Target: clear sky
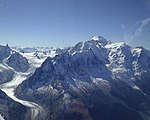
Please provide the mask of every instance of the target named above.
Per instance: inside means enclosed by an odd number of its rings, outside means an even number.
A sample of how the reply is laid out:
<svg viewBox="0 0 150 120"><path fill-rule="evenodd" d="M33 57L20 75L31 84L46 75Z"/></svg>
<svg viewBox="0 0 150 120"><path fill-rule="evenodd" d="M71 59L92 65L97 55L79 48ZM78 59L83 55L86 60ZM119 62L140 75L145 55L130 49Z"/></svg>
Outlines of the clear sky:
<svg viewBox="0 0 150 120"><path fill-rule="evenodd" d="M61 47L73 45L80 41L84 41L89 40L91 36L95 35L99 35L104 37L113 41L123 41L133 45L142 45L150 49L150 0L0 0L0 44L4 44L8 43L12 46L17 45L30 46L46 46Z"/></svg>

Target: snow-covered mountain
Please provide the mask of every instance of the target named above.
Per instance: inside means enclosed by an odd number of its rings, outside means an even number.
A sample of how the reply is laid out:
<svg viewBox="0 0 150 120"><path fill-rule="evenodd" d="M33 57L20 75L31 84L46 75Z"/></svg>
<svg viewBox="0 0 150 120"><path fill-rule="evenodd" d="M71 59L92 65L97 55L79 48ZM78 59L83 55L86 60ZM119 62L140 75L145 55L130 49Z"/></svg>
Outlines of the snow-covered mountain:
<svg viewBox="0 0 150 120"><path fill-rule="evenodd" d="M15 71L24 72L28 70L30 65L29 64L27 59L17 52L16 52L9 47L8 45L4 46L0 45L0 83L4 83L10 81L13 77Z"/></svg>
<svg viewBox="0 0 150 120"><path fill-rule="evenodd" d="M150 119L150 111L149 113L150 105L150 87L149 89L150 83L150 51L147 50L141 47L133 48L129 46L124 43L115 43L108 41L104 38L99 36L93 36L89 41L85 42L80 42L74 46L66 49L61 52L57 55L52 57L48 57L39 68L37 68L33 75L29 79L25 81L17 88L16 95L21 98L29 100L37 103L41 105L45 110L46 115L44 119L58 120L68 120L72 119L79 120L85 119L90 120L134 120L132 119L141 120L146 120Z"/></svg>
<svg viewBox="0 0 150 120"><path fill-rule="evenodd" d="M5 46L0 46L0 93L0 119L9 120L32 120L43 119L44 112L42 107L32 102L19 99L14 95L16 87L20 84L32 74L37 67L39 67L48 56L54 56L57 54L59 54L65 50L60 49L56 49L40 47L36 48L27 48L15 47L11 48L7 45ZM6 96L4 97L1 98L1 96Z"/></svg>
<svg viewBox="0 0 150 120"><path fill-rule="evenodd" d="M3 88L5 83L10 82L15 76L16 71L23 72L24 72L28 69L29 65L27 59L23 57L23 56L18 53L14 52L8 45L4 46L0 46L0 89L2 89ZM5 120L27 120L25 119L30 118L30 109L23 105L15 101L8 96L1 90L0 91L0 119ZM11 87L11 86L7 86L7 90L13 89ZM14 87L13 85L12 87Z"/></svg>
<svg viewBox="0 0 150 120"><path fill-rule="evenodd" d="M150 111L149 113L150 105L150 75L150 52L142 47L133 48L123 43L114 43L105 39L105 38L98 36L93 36L91 39L85 42L80 42L74 46L63 49L57 48L58 49L46 47L28 48L16 47L10 48L8 45L4 46L0 46L0 90L0 107L0 115L7 119L19 119L25 120L29 119L58 120L68 120L72 119L79 120L85 119L90 120L132 120L134 119L139 120L150 120ZM9 112L3 111L7 107ZM6 98L9 104L6 104ZM19 110L18 114L15 110Z"/></svg>

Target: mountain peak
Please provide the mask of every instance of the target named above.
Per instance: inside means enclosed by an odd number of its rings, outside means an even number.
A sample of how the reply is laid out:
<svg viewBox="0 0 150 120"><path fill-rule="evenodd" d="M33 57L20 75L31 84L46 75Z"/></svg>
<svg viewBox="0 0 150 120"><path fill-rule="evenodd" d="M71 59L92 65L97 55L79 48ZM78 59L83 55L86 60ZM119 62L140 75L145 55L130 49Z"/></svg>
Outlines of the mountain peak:
<svg viewBox="0 0 150 120"><path fill-rule="evenodd" d="M104 37L98 36L92 36L90 40L92 41L96 41L100 43L102 43L100 44L105 46L108 42Z"/></svg>

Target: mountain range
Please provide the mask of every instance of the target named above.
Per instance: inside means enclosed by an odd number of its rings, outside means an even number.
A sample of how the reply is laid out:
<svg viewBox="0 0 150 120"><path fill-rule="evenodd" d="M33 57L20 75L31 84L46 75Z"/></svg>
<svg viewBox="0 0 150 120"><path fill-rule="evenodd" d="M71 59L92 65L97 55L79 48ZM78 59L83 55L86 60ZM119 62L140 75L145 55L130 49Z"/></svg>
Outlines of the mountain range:
<svg viewBox="0 0 150 120"><path fill-rule="evenodd" d="M15 110L20 110L23 114L7 114L2 110L0 108L0 114L7 119L24 120L28 119L43 120L112 120L150 120L150 56L150 52L142 47L131 47L124 43L114 43L100 36L93 36L91 39L85 42L79 42L74 46L62 49L58 48L57 49L50 47L45 48L41 47L37 48L28 48L14 47L10 48L8 45L4 46L0 46L0 84L1 94L7 96L0 99L0 105L4 105L2 101L9 101L14 109L10 109L10 111L16 113ZM9 91L10 87L13 91Z"/></svg>

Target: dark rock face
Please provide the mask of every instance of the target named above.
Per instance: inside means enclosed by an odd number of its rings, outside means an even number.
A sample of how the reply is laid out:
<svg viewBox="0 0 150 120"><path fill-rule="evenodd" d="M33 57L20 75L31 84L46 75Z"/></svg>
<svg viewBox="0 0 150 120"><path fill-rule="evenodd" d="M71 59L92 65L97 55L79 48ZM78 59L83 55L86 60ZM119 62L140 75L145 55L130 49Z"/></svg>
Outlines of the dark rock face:
<svg viewBox="0 0 150 120"><path fill-rule="evenodd" d="M21 72L26 72L29 68L30 66L27 59L18 53L17 54L16 52L12 54L7 61L7 64L11 67L15 69L16 71Z"/></svg>
<svg viewBox="0 0 150 120"><path fill-rule="evenodd" d="M81 120L85 119L90 120L97 120L101 119L106 120L121 120L134 120L132 119L140 120L144 120L146 119L142 116L146 116L149 115L147 107L149 106L149 100L143 96L140 92L132 90L129 86L117 88L116 84L115 88L111 88L108 93L103 91L98 88L98 86L93 85L92 84L90 89L85 87L86 90L80 91L79 93L74 91L70 88L64 90L63 86L62 84L62 89L58 88L54 88L58 91L54 94L53 92L56 90L52 90L48 92L46 92L42 94L37 91L33 94L29 95L27 99L29 99L35 101L44 107L46 115L45 119L56 120L67 120L74 119ZM26 98L23 95L22 98ZM124 88L127 90L122 90Z"/></svg>
<svg viewBox="0 0 150 120"><path fill-rule="evenodd" d="M12 80L14 73L15 72L5 67L4 65L0 64L0 84L5 83L11 80Z"/></svg>
<svg viewBox="0 0 150 120"><path fill-rule="evenodd" d="M10 54L11 50L9 46L7 45L8 46L4 46L0 45L0 62L1 62L5 59L3 58L7 58Z"/></svg>
<svg viewBox="0 0 150 120"><path fill-rule="evenodd" d="M8 97L5 93L0 90L0 114L7 120L26 120L26 119L28 115L26 114L28 110L27 108L20 104L14 101Z"/></svg>

